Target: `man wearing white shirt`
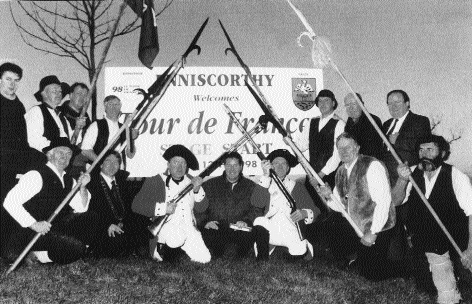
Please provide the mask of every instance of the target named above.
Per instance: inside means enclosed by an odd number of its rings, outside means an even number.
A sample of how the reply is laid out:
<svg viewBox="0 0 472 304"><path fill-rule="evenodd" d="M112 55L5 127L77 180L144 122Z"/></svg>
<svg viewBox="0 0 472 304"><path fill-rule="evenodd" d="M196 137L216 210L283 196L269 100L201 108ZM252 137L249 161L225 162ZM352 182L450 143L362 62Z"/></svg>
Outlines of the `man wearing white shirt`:
<svg viewBox="0 0 472 304"><path fill-rule="evenodd" d="M211 255L203 240L201 235L196 226L196 221L194 213L194 208L201 204L205 196L205 190L201 187L203 180L200 176L192 177L188 174L188 169L199 170L198 160L189 149L182 145L173 145L164 152L163 157L168 162L167 167L170 175L160 174L146 178L142 188L133 201L132 206L132 211L150 218L168 215L165 222L155 238L150 241L150 253L153 260L160 262L164 259L168 260L172 258L171 254L175 248L181 248L189 257L193 261L201 263L208 263L211 259ZM191 184L193 189L185 195L180 201L174 203L174 197ZM162 258L160 248L166 249Z"/></svg>
<svg viewBox="0 0 472 304"><path fill-rule="evenodd" d="M31 147L41 151L48 146L54 141L61 137L69 139L73 135L73 130L65 117L59 113L57 108L61 102L64 95L68 94L69 86L65 83L61 83L55 75L49 75L40 80L40 89L33 95L42 104L32 107L25 115L27 130L28 142ZM85 125L85 119L77 120L77 124ZM81 142L81 136L78 137L77 143ZM74 154L78 148L74 146Z"/></svg>
<svg viewBox="0 0 472 304"><path fill-rule="evenodd" d="M311 166L324 181L332 186L334 182L334 173L339 165L340 161L335 142L337 137L345 130L345 123L336 116L334 112L338 104L333 92L325 89L320 91L315 100L315 104L319 109L321 113L321 117L317 117L312 119L308 128L304 128L301 134L295 139L295 143L302 152L309 150L309 158ZM315 203L320 210L326 210L326 208L322 203L310 183L316 186L316 179L306 183L307 188Z"/></svg>
<svg viewBox="0 0 472 304"><path fill-rule="evenodd" d="M406 203L408 209L406 225L411 233L411 240L413 247L417 253L425 254L432 276L433 282L438 292L437 303L460 303L461 296L457 286L450 255L456 254L446 236L425 205L416 191L412 191L412 185L408 179L410 175L414 179L441 221L461 250L463 255L462 262L465 268L472 269L472 186L468 177L456 168L444 162L450 154L450 145L442 136L432 135L419 140L419 156L420 162L410 170L407 164L397 166L399 178L392 192L392 197L394 204L398 205Z"/></svg>
<svg viewBox="0 0 472 304"><path fill-rule="evenodd" d="M71 145L65 137L52 142L49 146L43 149L48 159L48 163L28 172L20 178L19 183L8 193L4 203L4 207L19 225L16 232L12 234L7 244L7 250L10 258L16 258L37 232L42 235L33 247L33 253L40 262L47 262L70 263L82 257L86 247L85 236L92 232L93 227L87 229L89 218L80 216L88 210L89 200L89 194L85 186L90 180L89 175L82 175L79 180L80 190L72 199L69 204L64 207L51 224L47 220L70 192L76 183L64 170L68 165L72 155Z"/></svg>
<svg viewBox="0 0 472 304"><path fill-rule="evenodd" d="M105 117L92 123L88 128L83 139L81 149L82 147L82 154L86 156L89 160L93 162L101 152L117 133L122 125L118 121L121 114L121 107L122 105L120 99L114 95L110 95L104 98ZM125 133L120 134L120 138L110 150L120 151L121 146L125 141ZM129 149L126 149L126 155L130 158L134 157L134 153L131 153Z"/></svg>
<svg viewBox="0 0 472 304"><path fill-rule="evenodd" d="M337 139L336 145L343 165L339 167L336 173L335 187L332 192L328 186L321 187L321 192L332 209L339 212L341 207L334 203L329 196L333 193L337 201L341 202L343 206L364 235L359 242L363 245L357 248L357 262L361 274L371 280L383 280L392 274L386 259L390 237L388 232L395 224L395 209L391 201L391 194L389 181L386 169L382 163L375 158L359 154L360 147L355 139L349 133L342 133Z"/></svg>
<svg viewBox="0 0 472 304"><path fill-rule="evenodd" d="M313 256L313 247L309 241L302 236L305 226L313 223L319 214L319 209L315 206L304 185L297 182L287 177L291 168L298 165L298 159L285 149L278 149L273 151L267 156L267 160L262 161L263 176L260 177L259 182L260 187L256 187L254 191L257 192L261 191L269 193L270 197L260 195L259 198L267 198L255 200L256 206L264 209L264 216L258 217L254 220L254 230L256 234L256 254L258 260L267 260L275 246L282 246L288 248L289 253L295 257L305 257L306 260L310 260ZM269 175L272 168L287 190L296 202L296 206L291 206L287 199Z"/></svg>

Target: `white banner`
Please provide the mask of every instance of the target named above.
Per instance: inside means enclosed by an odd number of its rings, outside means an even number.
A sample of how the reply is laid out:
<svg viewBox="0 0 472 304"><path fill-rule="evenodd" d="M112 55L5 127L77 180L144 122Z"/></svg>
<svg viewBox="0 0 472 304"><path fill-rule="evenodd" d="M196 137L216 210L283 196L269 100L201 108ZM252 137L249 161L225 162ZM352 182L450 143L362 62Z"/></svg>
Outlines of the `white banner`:
<svg viewBox="0 0 472 304"><path fill-rule="evenodd" d="M139 129L140 134L136 142L137 152L135 158L127 160L127 168L133 176L147 177L165 171L167 164L161 155L170 145L183 144L195 154L200 163L200 170L191 174L196 175L216 159L243 135L231 121L222 104L227 104L249 131L254 126L263 112L244 83L246 75L241 67L187 67L181 70L147 120ZM254 78L266 98L273 107L288 132L297 133L307 126L308 119L319 115L319 110L314 104L315 95L323 88L323 70L311 69L279 68L251 68ZM165 71L166 67L156 67L152 70L142 67L106 67L105 72L105 96L112 94L120 98L123 105L122 110L124 114L131 113L142 99L142 95L136 94L133 90L139 88L147 90L161 73ZM269 122L267 130L254 137L254 141L259 144L262 151L266 156L273 150L281 148L290 149L283 141L281 136ZM244 175L261 175L260 161L255 149L247 143L238 149L245 162ZM303 170L299 164L289 174L304 174ZM219 168L212 175L220 175L223 168Z"/></svg>

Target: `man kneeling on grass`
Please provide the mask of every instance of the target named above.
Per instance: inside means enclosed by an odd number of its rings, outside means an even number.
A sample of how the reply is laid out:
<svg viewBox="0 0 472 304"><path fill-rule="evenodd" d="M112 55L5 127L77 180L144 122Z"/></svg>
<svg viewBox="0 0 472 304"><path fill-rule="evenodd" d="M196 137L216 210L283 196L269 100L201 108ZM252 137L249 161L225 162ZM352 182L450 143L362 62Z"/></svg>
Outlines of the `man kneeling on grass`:
<svg viewBox="0 0 472 304"><path fill-rule="evenodd" d="M167 167L170 175L160 174L146 179L140 191L135 198L132 205L132 210L137 213L149 217L168 216L156 237L150 240L150 254L152 259L159 262L169 258L172 251L168 248L180 248L189 256L192 261L203 263L208 263L211 259L211 255L195 225L194 206L199 204L205 196L205 192L201 186L202 178L188 175L188 169L198 170L199 166L198 161L191 151L181 145L173 145L166 150L163 155L164 159L168 161ZM193 184L193 191L188 192L178 203L172 200L191 183Z"/></svg>
<svg viewBox="0 0 472 304"><path fill-rule="evenodd" d="M254 220L254 226L262 228L263 232L260 237L256 237L256 252L258 260L267 260L276 246L282 246L288 248L289 253L295 257L304 257L308 260L311 260L313 256L313 247L301 234L305 225L313 223L320 212L311 198L305 186L287 177L290 169L298 164L296 157L286 150L282 149L272 151L267 157L267 160L262 162L263 175L258 182L263 188L256 188L256 192L261 190L270 194L270 199L257 201L265 211L264 216L258 217ZM297 204L295 212L292 209L288 200L276 184L268 174L272 168L282 182Z"/></svg>
<svg viewBox="0 0 472 304"><path fill-rule="evenodd" d="M79 178L80 190L64 208L59 213L51 224L47 220L67 196L76 183L71 176L64 171L69 164L72 154L72 146L67 138L59 138L55 141L52 141L49 146L43 149L47 156L49 162L44 165L38 165L37 169L28 172L20 178L19 183L8 193L3 206L15 220L19 224L7 243L7 257L13 259L19 255L36 233L41 233L40 237L25 260L27 264L38 261L43 263L54 262L65 264L73 262L84 256L86 250L86 246L91 244L91 239L95 233L96 214L87 212L89 204L90 196L86 186L90 179L89 174L83 175Z"/></svg>
<svg viewBox="0 0 472 304"><path fill-rule="evenodd" d="M397 205L405 203L409 206L406 225L411 234L411 241L416 252L422 253L426 256L434 285L438 292L437 302L449 304L460 303L461 295L457 287L450 254L454 257L455 253L448 239L416 191L412 191L412 185L409 181L410 176L414 179L441 221L461 250L462 250L462 265L472 271L472 186L468 177L453 166L445 163L450 153L450 145L442 136L432 135L419 140L419 164L410 169L407 164L399 165L397 169L399 178L392 192L393 202Z"/></svg>

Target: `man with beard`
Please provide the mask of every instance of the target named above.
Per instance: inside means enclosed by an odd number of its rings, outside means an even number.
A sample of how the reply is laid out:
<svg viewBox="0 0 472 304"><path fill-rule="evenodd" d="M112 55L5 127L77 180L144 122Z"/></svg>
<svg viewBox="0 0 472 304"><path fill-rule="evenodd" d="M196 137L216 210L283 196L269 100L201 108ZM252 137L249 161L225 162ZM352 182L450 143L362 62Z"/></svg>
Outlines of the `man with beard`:
<svg viewBox="0 0 472 304"><path fill-rule="evenodd" d="M450 154L450 145L442 136L433 135L420 139L418 153L420 161L418 165L410 168L405 164L397 166L399 178L392 192L393 203L399 205L405 203L409 206L406 224L411 233L411 242L416 253L424 253L429 264L429 268L432 274L432 279L437 291L437 303L460 303L461 296L457 286L450 255L455 253L448 239L427 208L416 191L412 191L412 185L408 179L410 175L415 181L444 225L463 253L462 264L467 268L472 269L472 187L469 178L453 166L445 163Z"/></svg>
<svg viewBox="0 0 472 304"><path fill-rule="evenodd" d="M357 252L357 263L360 273L368 279L375 281L385 279L394 274L394 268L386 261L391 229L395 224L395 209L391 201L391 192L387 172L385 166L375 158L359 154L360 148L355 138L347 133L342 133L337 139L336 143L342 164L336 172L335 187L332 192L327 184L320 190L332 210L342 212L340 208L344 208L357 226L364 234L360 241L355 243L353 252ZM343 230L331 236L334 240L338 238L348 241ZM331 200L331 193L343 205L339 206ZM347 246L348 242L343 242L340 246ZM357 239L354 235L352 239Z"/></svg>
<svg viewBox="0 0 472 304"><path fill-rule="evenodd" d="M287 248L290 255L297 257L302 257L306 254L306 259L309 260L313 257L313 247L311 243L302 236L305 226L311 224L316 219L319 214L319 210L314 204L305 187L301 184L287 177L290 169L298 164L297 158L285 149L278 149L271 152L262 163L263 175L258 182L261 187L255 187L256 191L262 191L270 194L269 200L258 200L259 207L264 208L264 216L258 217L254 220L254 227L258 227L263 232L256 235L257 260L267 260L276 246L282 246ZM295 210L292 209L287 199L270 176L269 169L273 169L278 178L280 179L297 204Z"/></svg>
<svg viewBox="0 0 472 304"><path fill-rule="evenodd" d="M72 137L73 131L69 123L57 108L61 102L64 95L68 95L69 87L66 83L62 82L54 75L50 75L41 79L39 89L34 95L41 104L33 107L27 112L25 116L27 127L29 145L34 148L40 151L44 148L49 146L52 141L57 141L60 137L69 139ZM78 123L85 126L85 119L81 119ZM74 154L78 154L80 150L74 146ZM77 143L81 142L81 136L78 137Z"/></svg>
<svg viewBox="0 0 472 304"><path fill-rule="evenodd" d="M255 232L258 228L256 227L252 228L252 223L257 216L262 214L261 208L257 208L254 202L254 190L257 185L252 181L244 177L242 174L244 163L242 157L238 152L234 151L227 154L224 160L224 171L222 175L208 180L203 185L206 194L205 198L199 206L196 206L196 212L200 212L201 231L206 245L211 251L214 258L219 258L223 256L229 244L236 244L236 257L241 258L245 257L253 246L255 239Z"/></svg>
<svg viewBox="0 0 472 304"><path fill-rule="evenodd" d="M120 170L121 158L120 154L115 151L108 151L104 156L100 164L100 172L95 172L92 176L92 181L87 185L92 197L90 203L90 210L95 212L99 217L97 233L95 244L92 249L92 253L97 257L122 257L134 253L140 254L140 249L148 244L147 240L150 234L147 228L147 218L136 214L131 209L131 203L140 185L127 180L130 172Z"/></svg>
<svg viewBox="0 0 472 304"><path fill-rule="evenodd" d="M11 235L7 244L8 258L15 259L37 232L42 235L34 245L31 254L27 258L27 262L36 259L43 263L54 262L65 264L72 262L82 257L85 253L86 245L90 245L89 241L94 234L94 225L96 218L91 214L86 213L89 205L90 196L86 186L90 179L89 175L82 175L79 180L80 190L72 199L69 204L64 207L51 224L47 220L70 192L76 183L64 170L69 164L72 154L71 146L67 138L59 138L44 149L48 159L48 163L28 172L21 177L19 182L8 194L3 205L18 224L15 231Z"/></svg>
<svg viewBox="0 0 472 304"><path fill-rule="evenodd" d="M205 196L205 192L201 186L202 178L188 176L188 169L195 170L199 169L198 161L192 152L183 145L173 145L164 152L163 157L167 162L169 175L161 174L147 178L132 204L132 211L150 218L168 216L157 235L149 242L151 258L156 261L170 260L174 257L176 252L171 249L180 248L189 256L192 261L203 263L208 263L211 258L210 252L203 241L201 233L196 229L196 222L193 210L199 205ZM182 190L186 188L190 183L194 186L178 203L173 200Z"/></svg>

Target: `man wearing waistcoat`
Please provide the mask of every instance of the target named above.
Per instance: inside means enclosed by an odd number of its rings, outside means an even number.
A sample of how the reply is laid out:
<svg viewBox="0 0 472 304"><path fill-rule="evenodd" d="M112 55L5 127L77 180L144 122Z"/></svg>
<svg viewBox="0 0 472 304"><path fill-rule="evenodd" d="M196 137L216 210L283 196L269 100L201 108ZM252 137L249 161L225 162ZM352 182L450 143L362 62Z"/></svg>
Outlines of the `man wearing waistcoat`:
<svg viewBox="0 0 472 304"><path fill-rule="evenodd" d="M256 236L257 260L267 260L276 246L286 247L290 255L294 257L305 257L306 260L311 260L313 256L313 245L303 236L306 226L312 224L319 214L319 210L314 204L304 185L288 177L291 168L298 164L298 160L288 151L284 149L278 149L271 152L262 163L263 175L259 180L260 187L255 188L256 192L262 191L271 195L266 199L260 199L255 202L264 210L264 216L257 217L254 221L254 226L263 228L267 232L260 237ZM270 176L269 169L273 169L275 173L281 181L296 203L292 209L288 200Z"/></svg>
<svg viewBox="0 0 472 304"><path fill-rule="evenodd" d="M105 112L105 118L93 122L88 128L85 134L82 144L82 154L86 156L92 163L118 132L122 125L118 120L121 114L121 107L122 105L120 99L114 95L105 96L104 102ZM126 138L125 132L122 132L119 139L111 149L111 150L120 151L122 146L125 142ZM124 156L130 158L134 157L135 151L132 154L128 148L125 151ZM133 137L136 137L136 131L133 131ZM123 156L123 163L126 160Z"/></svg>
<svg viewBox="0 0 472 304"><path fill-rule="evenodd" d="M208 263L211 259L210 252L203 241L201 233L197 230L194 210L201 202L205 196L205 192L201 186L202 178L198 176L194 177L188 175L188 169L195 170L199 169L198 161L192 152L183 145L173 145L164 152L163 157L168 163L167 167L170 175L160 174L147 178L132 204L132 211L150 218L168 216L165 222L155 238L149 242L151 258L159 262L168 259L177 247L182 249L189 257L193 261L201 263ZM178 203L172 200L191 183L193 188ZM160 254L164 251L163 256Z"/></svg>
<svg viewBox="0 0 472 304"><path fill-rule="evenodd" d="M338 104L333 92L325 89L320 91L315 99L315 103L321 113L321 117L317 117L311 120L309 126L304 128L299 137L295 139L295 143L302 152L308 150L310 163L313 168L324 182L333 187L335 172L340 163L339 157L335 143L336 138L344 131L345 125L343 121L338 119L334 112ZM325 205L323 204L311 183L317 184L316 180L310 181L306 180L306 186L316 206L322 211L326 211Z"/></svg>
<svg viewBox="0 0 472 304"><path fill-rule="evenodd" d="M387 254L390 237L388 232L395 224L395 209L391 201L391 193L389 180L385 166L375 158L359 154L360 147L355 139L349 133L342 133L337 139L336 143L342 164L336 172L335 187L333 191L327 186L321 187L321 191L331 209L340 212L341 208L330 199L332 192L337 200L342 203L342 207L347 211L357 226L362 231L363 236L357 244L357 263L360 273L368 279L376 281L389 277L394 270L387 261Z"/></svg>
<svg viewBox="0 0 472 304"><path fill-rule="evenodd" d="M450 145L442 136L432 135L419 140L419 161L418 165L411 167L411 172L407 164L397 166L399 177L392 193L393 202L397 205L404 204L409 205L406 222L407 227L411 233L411 240L414 251L425 255L429 264L429 269L432 274L432 279L437 291L437 302L450 304L455 303L460 303L461 295L457 287L451 258L456 256L455 251L444 233L416 191L412 191L412 185L408 179L410 175L414 179L441 221L459 247L463 254L462 265L472 270L472 187L469 177L445 162L450 154Z"/></svg>
<svg viewBox="0 0 472 304"><path fill-rule="evenodd" d="M18 224L7 243L7 252L10 259L16 258L37 232L42 235L34 245L27 260L38 259L41 263L54 262L66 264L79 259L85 254L86 246L90 244L90 236L94 234L94 224L97 219L87 213L90 197L86 187L91 178L87 175L82 175L79 180L80 189L72 199L61 211L50 224L47 220L69 193L76 183L64 170L68 165L72 155L71 145L66 138L61 138L56 141L52 141L50 145L44 149L48 159L48 163L24 174L18 183L8 194L4 202L3 206L15 220Z"/></svg>
<svg viewBox="0 0 472 304"><path fill-rule="evenodd" d="M40 151L49 146L52 141L55 141L62 137L68 139L72 138L73 130L65 117L59 111L58 107L62 100L63 96L68 94L69 87L66 83L62 82L54 75L44 77L40 82L39 89L34 95L37 101L42 103L31 108L25 115L27 127L28 141L30 146ZM80 150L73 146L74 154L78 154ZM83 119L76 123L85 124L85 120ZM80 143L82 138L80 135L76 143Z"/></svg>

